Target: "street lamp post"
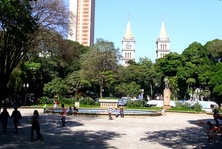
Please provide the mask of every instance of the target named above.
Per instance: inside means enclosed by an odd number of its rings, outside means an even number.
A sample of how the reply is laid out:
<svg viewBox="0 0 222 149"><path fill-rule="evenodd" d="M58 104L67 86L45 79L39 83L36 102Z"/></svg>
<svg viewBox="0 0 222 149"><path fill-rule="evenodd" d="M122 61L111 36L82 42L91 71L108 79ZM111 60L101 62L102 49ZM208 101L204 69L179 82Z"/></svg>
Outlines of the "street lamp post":
<svg viewBox="0 0 222 149"><path fill-rule="evenodd" d="M27 90L29 87L29 83L24 83L23 85L25 92L25 103L27 103L26 98L26 94Z"/></svg>

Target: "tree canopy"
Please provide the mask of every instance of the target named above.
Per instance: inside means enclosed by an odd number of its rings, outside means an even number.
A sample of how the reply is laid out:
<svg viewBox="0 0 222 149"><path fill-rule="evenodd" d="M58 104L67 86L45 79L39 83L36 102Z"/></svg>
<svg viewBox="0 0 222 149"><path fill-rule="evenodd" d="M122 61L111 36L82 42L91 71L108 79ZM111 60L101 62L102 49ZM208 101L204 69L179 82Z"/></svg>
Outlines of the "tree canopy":
<svg viewBox="0 0 222 149"><path fill-rule="evenodd" d="M1 0L0 3L0 59L0 81L1 99L4 99L5 93L10 76L14 68L18 65L20 61L31 47L30 46L32 43L34 34L38 28L39 27L37 21L38 21L38 17L32 15L32 8L30 4L29 0L24 0L22 1L18 0L14 1L10 0Z"/></svg>
<svg viewBox="0 0 222 149"><path fill-rule="evenodd" d="M81 75L84 79L89 80L93 83L97 83L100 87L100 97L102 97L102 92L104 91L104 87L106 83L112 83L107 81L107 78L110 77L111 74L107 73L109 71L113 72L117 70L118 58L118 49L115 48L113 43L102 39L97 39L97 41L90 49L87 53L82 56L81 71Z"/></svg>

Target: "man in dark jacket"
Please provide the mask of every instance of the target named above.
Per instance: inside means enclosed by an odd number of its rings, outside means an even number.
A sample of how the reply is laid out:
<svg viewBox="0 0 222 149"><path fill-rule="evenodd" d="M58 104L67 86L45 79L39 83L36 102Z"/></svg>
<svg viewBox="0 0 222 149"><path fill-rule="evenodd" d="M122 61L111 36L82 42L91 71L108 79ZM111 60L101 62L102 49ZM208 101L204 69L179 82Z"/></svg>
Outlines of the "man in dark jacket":
<svg viewBox="0 0 222 149"><path fill-rule="evenodd" d="M6 134L7 134L7 127L9 114L6 107L5 106L1 114L2 123L3 129L3 133Z"/></svg>
<svg viewBox="0 0 222 149"><path fill-rule="evenodd" d="M12 112L11 119L13 118L13 122L15 130L16 135L18 132L18 125L19 121L22 117L21 113L19 113L21 112L17 110L17 107L14 107L14 111Z"/></svg>

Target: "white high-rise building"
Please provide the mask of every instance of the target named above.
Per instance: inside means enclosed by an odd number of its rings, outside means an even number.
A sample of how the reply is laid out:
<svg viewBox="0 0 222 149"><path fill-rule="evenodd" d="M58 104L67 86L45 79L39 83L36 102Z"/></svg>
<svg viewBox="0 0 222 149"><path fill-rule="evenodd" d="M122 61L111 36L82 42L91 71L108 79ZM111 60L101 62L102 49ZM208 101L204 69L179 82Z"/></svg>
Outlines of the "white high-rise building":
<svg viewBox="0 0 222 149"><path fill-rule="evenodd" d="M70 22L68 35L68 39L71 40L76 41L85 46L89 46L93 44L94 42L94 30L95 12L95 0L69 0L69 7L70 11L69 22Z"/></svg>

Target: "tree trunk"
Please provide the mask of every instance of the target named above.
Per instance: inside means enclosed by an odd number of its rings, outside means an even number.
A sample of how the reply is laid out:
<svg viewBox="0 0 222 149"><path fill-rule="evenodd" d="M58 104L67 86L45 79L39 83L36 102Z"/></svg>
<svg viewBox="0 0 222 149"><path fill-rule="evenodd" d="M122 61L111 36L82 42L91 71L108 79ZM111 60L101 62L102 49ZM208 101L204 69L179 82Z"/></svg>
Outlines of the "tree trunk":
<svg viewBox="0 0 222 149"><path fill-rule="evenodd" d="M103 98L103 93L104 89L103 91L103 85L100 85L100 98Z"/></svg>
<svg viewBox="0 0 222 149"><path fill-rule="evenodd" d="M6 103L5 102L6 95L7 89L7 82L8 82L6 78L5 79L1 77L0 80L0 92L1 90L0 95L0 105L5 106Z"/></svg>

